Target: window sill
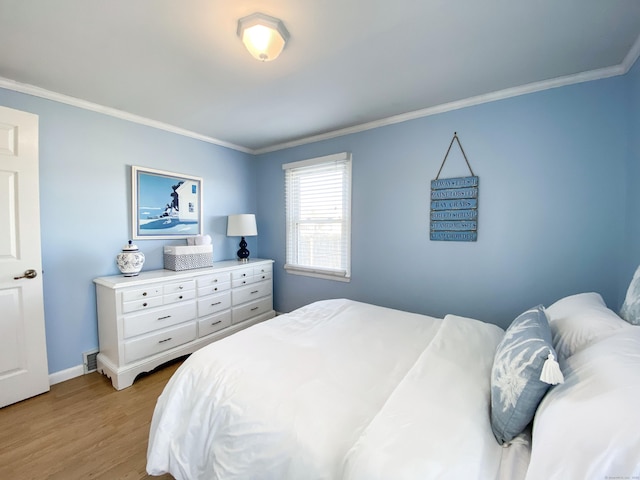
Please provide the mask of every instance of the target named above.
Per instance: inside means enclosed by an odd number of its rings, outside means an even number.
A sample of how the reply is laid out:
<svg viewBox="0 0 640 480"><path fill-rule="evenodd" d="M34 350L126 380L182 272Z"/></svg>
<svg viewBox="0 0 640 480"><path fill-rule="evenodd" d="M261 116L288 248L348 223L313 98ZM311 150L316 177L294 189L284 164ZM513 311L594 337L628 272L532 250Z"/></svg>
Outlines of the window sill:
<svg viewBox="0 0 640 480"><path fill-rule="evenodd" d="M310 268L301 267L290 265L285 265L284 267L287 272L291 274L311 277L337 281L348 283L352 279L344 273L346 272L334 272L321 270Z"/></svg>

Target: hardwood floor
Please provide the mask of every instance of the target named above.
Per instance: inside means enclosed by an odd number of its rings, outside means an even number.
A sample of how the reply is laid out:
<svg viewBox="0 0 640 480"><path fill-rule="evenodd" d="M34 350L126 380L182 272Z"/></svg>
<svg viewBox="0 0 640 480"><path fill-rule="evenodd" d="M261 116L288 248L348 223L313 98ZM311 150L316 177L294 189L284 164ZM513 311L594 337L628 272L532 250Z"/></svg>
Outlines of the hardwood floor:
<svg viewBox="0 0 640 480"><path fill-rule="evenodd" d="M87 374L53 386L50 392L0 409L0 479L15 480L42 479L71 480L80 479L125 480L142 479L173 479L170 475L151 477L146 474L146 453L150 422L157 398L170 377L182 362L175 362L136 380L132 387L118 391L113 388L109 379L97 373Z"/></svg>

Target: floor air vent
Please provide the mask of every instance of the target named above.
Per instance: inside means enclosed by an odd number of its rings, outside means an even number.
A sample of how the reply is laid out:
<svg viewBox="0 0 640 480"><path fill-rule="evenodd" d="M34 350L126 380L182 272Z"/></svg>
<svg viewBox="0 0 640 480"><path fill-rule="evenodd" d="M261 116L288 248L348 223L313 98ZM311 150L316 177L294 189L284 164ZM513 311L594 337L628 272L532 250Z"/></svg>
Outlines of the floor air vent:
<svg viewBox="0 0 640 480"><path fill-rule="evenodd" d="M84 372L85 374L93 372L97 370L97 355L99 352L98 350L83 353L83 358Z"/></svg>

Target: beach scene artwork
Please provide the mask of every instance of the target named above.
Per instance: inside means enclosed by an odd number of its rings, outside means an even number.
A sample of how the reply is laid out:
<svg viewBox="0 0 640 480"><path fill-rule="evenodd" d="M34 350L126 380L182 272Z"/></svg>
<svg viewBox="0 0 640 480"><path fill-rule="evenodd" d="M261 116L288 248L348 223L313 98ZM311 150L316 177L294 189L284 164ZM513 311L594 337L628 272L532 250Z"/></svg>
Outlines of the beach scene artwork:
<svg viewBox="0 0 640 480"><path fill-rule="evenodd" d="M200 202L202 181L196 178L184 177L166 172L160 173L156 171L137 169L136 175L137 205L135 212L137 216L136 227L138 238L166 236L173 238L181 236L201 235L201 207Z"/></svg>

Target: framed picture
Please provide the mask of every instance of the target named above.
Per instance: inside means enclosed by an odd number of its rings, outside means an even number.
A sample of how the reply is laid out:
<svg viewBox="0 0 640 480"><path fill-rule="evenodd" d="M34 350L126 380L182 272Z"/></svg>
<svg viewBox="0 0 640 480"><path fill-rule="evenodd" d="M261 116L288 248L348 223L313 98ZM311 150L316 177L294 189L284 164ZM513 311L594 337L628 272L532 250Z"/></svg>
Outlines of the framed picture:
<svg viewBox="0 0 640 480"><path fill-rule="evenodd" d="M202 194L203 184L202 178L132 165L132 239L176 239L203 234Z"/></svg>

